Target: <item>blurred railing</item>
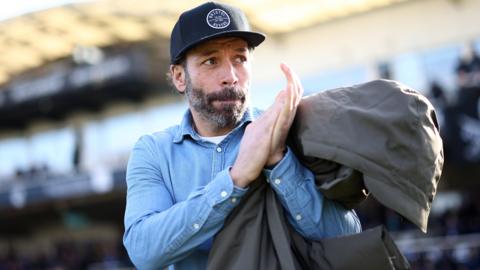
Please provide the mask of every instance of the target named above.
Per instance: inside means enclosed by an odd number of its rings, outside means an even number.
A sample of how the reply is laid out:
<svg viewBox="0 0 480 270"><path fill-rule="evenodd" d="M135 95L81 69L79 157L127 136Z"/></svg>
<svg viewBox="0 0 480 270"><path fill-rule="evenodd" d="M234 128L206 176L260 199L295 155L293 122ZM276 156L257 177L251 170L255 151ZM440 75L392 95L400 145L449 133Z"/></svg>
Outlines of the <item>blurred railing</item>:
<svg viewBox="0 0 480 270"><path fill-rule="evenodd" d="M411 238L411 234L407 232L402 232L401 235L397 235L395 241L399 248L401 250L405 253L410 253L408 254L437 251L453 250L459 248L473 248L480 247L480 233L453 235L433 237Z"/></svg>
<svg viewBox="0 0 480 270"><path fill-rule="evenodd" d="M10 181L4 181L4 183L0 188L0 209L5 208L22 208L36 203L60 199L69 199L94 194L106 193L110 192L126 190L125 173L125 169L115 170L102 169L92 172L83 172L73 173L69 175L56 175L48 177L41 176L37 177L33 176L26 179L13 179Z"/></svg>

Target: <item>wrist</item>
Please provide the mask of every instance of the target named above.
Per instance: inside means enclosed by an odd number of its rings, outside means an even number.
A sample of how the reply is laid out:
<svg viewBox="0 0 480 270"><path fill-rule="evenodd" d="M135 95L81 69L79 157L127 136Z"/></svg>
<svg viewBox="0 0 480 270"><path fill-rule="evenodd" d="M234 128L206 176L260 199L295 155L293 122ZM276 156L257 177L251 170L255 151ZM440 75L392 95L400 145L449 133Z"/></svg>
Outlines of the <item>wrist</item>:
<svg viewBox="0 0 480 270"><path fill-rule="evenodd" d="M286 152L286 148L280 149L282 150L277 151L270 156L265 166L266 167L273 167L279 163L284 157Z"/></svg>
<svg viewBox="0 0 480 270"><path fill-rule="evenodd" d="M234 165L233 167L231 167L229 172L230 174L230 176L234 185L241 188L245 188L248 184L249 182L247 178L246 180L241 172L239 172L238 172Z"/></svg>

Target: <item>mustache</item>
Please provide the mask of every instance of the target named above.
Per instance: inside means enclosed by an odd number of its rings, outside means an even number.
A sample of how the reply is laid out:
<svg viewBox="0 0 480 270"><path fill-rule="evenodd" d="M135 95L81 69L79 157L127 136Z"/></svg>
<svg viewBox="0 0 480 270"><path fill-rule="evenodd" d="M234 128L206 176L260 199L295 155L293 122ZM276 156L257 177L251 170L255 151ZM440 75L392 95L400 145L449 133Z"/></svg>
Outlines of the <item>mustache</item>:
<svg viewBox="0 0 480 270"><path fill-rule="evenodd" d="M226 87L221 90L217 92L214 93L210 93L206 95L207 102L211 103L211 102L215 101L219 101L240 100L245 100L246 96L245 91L242 91L240 88L236 87Z"/></svg>

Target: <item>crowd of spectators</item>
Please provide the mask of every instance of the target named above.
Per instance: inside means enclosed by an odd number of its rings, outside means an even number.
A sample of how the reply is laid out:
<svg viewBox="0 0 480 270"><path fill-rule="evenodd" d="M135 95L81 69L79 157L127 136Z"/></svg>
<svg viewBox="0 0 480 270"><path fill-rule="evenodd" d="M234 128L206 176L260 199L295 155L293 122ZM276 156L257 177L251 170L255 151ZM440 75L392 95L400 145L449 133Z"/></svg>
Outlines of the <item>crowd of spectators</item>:
<svg viewBox="0 0 480 270"><path fill-rule="evenodd" d="M480 199L476 193L459 192L462 200L461 204L457 207L451 207L440 213L432 212L429 218L427 234L423 234L415 225L391 210L381 205L372 198L369 198L357 211L362 222L362 228L367 229L383 224L396 240L406 236L420 239L423 238L435 238L439 240L436 247L429 246L426 250L418 252L409 252L409 250L402 250L411 264L413 269L420 270L446 269L457 270L480 270L480 243L470 243L471 246L467 246L460 245L452 247L445 237L466 236L480 234ZM446 246L441 246L443 242Z"/></svg>
<svg viewBox="0 0 480 270"><path fill-rule="evenodd" d="M433 85L429 97L436 108L439 115L441 115L441 134L444 140L444 145L447 162L458 167L473 166L480 164L480 62L480 58L477 52L473 48L460 59L455 70L455 74L457 85L453 94L453 98L447 99L445 93L439 85Z"/></svg>
<svg viewBox="0 0 480 270"><path fill-rule="evenodd" d="M99 270L128 269L134 269L119 238L117 241L112 243L108 242L94 241L85 242L65 241L56 243L54 249L49 252L43 252L33 255L22 255L16 250L11 248L6 252L0 254L0 270L15 270L32 269L53 270L76 269ZM463 197L461 205L454 208L447 209L442 213L431 213L429 220L428 233L424 235L413 224L396 213L378 203L371 197L356 210L362 222L363 229L368 229L383 224L395 239L401 234L414 232L415 237L440 237L480 234L480 198L473 193L462 193ZM478 246L468 247L460 246L452 248L446 248L430 249L425 251L413 253L403 250L413 269L420 270L480 270L480 242Z"/></svg>
<svg viewBox="0 0 480 270"><path fill-rule="evenodd" d="M429 97L441 118L442 137L444 138L447 163L456 163L460 168L463 164L478 166L480 162L480 146L474 136L480 133L480 129L472 132L472 125L468 126L466 132L461 126L464 114L471 119L480 121L480 58L474 51L469 55L459 60L456 72L458 87L455 98L449 100L446 96L442 86L437 83L432 83L431 90ZM66 269L88 269L92 270L109 269L129 269L133 268L119 238L117 243L93 242L62 242L56 244L53 252L36 254L32 256L20 255L14 248L10 248L8 252L0 253L0 270L37 269L61 270ZM420 230L399 215L370 199L357 210L365 230L383 223L394 237L406 232L416 231L415 236L440 238L444 237L480 234L480 196L473 192L459 191L463 201L458 207L450 208L441 213L434 213L430 215L428 231L426 235L419 234ZM467 247L463 246L433 249L417 252L402 251L407 257L413 269L420 270L480 270L480 243L474 243ZM18 170L16 178L21 179L48 177L48 167L39 167L24 171ZM74 155L75 168L79 166L79 152ZM472 180L478 180L479 175L474 175ZM479 145L478 153L473 151Z"/></svg>
<svg viewBox="0 0 480 270"><path fill-rule="evenodd" d="M28 181L41 180L48 179L51 173L47 165L43 164L39 166L32 166L26 169L17 168L15 171L15 175L14 179L17 181Z"/></svg>
<svg viewBox="0 0 480 270"><path fill-rule="evenodd" d="M56 243L52 251L39 253L31 256L21 255L13 248L9 248L8 251L0 256L0 270L22 270L26 269L31 270L103 270L134 269L122 245L120 240L112 243L108 242L95 241L91 242L84 242L64 241Z"/></svg>
<svg viewBox="0 0 480 270"><path fill-rule="evenodd" d="M457 83L453 98L448 98L442 86L433 81L428 97L436 109L440 124L441 135L444 141L445 157L445 165L454 167L460 172L466 168L475 168L472 175L468 175L468 179L458 179L466 174L451 174L448 186L457 192L461 198L461 204L456 207L451 207L440 213L432 213L429 218L428 233L424 235L410 222L394 212L382 206L374 200L369 199L358 211L364 229L383 224L398 239L403 235L407 234L414 237L425 238L433 237L439 240L435 246L419 252L409 252L409 250L402 250L411 264L413 270L480 270L480 242L474 242L479 237L470 237L472 241L465 245L449 245L447 238L466 236L480 235L480 197L477 191L454 186L456 182L476 181L480 179L479 171L480 159L480 57L471 46L470 51L459 59L455 72ZM479 184L471 183L467 186L478 186Z"/></svg>

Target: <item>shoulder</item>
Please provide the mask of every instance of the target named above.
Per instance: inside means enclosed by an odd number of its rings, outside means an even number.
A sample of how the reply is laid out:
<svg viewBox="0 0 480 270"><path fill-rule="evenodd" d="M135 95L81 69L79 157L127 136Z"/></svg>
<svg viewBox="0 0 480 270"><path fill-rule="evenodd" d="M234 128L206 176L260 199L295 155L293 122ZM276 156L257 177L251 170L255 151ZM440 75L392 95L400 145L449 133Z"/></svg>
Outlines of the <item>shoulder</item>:
<svg viewBox="0 0 480 270"><path fill-rule="evenodd" d="M173 144L174 139L180 128L179 124L168 128L164 130L155 132L154 133L142 135L137 141L134 148L145 148L153 151L154 150L160 149L170 144Z"/></svg>

